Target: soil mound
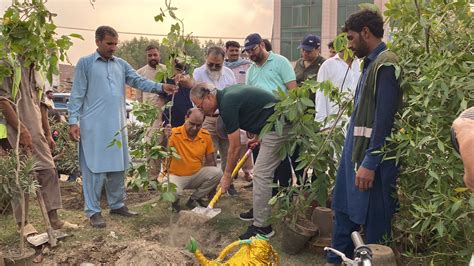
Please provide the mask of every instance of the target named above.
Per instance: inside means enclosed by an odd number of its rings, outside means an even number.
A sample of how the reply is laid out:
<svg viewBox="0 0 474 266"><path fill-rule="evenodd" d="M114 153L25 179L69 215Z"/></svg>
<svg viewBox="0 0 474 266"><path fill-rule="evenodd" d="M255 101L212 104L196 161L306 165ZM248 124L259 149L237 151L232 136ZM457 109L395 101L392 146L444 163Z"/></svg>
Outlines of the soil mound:
<svg viewBox="0 0 474 266"><path fill-rule="evenodd" d="M146 241L136 241L130 243L127 248L120 252L119 259L115 263L115 265L141 265L145 266L152 265L194 265L195 263L193 257L190 253L174 247L165 246L159 243Z"/></svg>

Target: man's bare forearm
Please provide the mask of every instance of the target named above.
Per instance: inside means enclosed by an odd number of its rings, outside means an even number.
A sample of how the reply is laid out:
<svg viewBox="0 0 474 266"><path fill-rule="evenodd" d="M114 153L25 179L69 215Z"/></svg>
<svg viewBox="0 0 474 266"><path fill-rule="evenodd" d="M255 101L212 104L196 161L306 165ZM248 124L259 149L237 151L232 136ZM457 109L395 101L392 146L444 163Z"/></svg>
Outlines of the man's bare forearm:
<svg viewBox="0 0 474 266"><path fill-rule="evenodd" d="M19 127L18 122L18 117L16 112L9 101L5 99L0 99L0 110L2 113L6 121L14 130L18 131ZM24 126L20 124L20 127Z"/></svg>
<svg viewBox="0 0 474 266"><path fill-rule="evenodd" d="M43 104L40 104L41 116L42 127L44 131L45 136L47 136L47 137L51 135L51 132L48 117L48 107Z"/></svg>

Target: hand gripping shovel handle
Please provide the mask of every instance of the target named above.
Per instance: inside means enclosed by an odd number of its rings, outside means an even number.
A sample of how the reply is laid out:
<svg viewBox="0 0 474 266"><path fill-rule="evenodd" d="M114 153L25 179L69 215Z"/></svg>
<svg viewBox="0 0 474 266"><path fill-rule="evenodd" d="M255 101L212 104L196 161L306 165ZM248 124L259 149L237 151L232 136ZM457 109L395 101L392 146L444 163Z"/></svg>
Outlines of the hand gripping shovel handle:
<svg viewBox="0 0 474 266"><path fill-rule="evenodd" d="M252 151L253 150L249 148L243 156L238 162L231 175L231 179L233 180L234 178L238 173L238 172L242 167L250 155ZM208 206L208 208L213 208L215 204L222 194L222 191L220 185L216 193L211 200Z"/></svg>

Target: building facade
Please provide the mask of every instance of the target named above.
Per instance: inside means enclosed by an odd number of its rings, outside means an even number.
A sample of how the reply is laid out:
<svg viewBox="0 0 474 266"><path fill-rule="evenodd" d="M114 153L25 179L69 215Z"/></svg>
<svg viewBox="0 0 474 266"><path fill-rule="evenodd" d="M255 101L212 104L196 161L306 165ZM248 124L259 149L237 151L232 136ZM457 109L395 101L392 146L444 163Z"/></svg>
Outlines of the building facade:
<svg viewBox="0 0 474 266"><path fill-rule="evenodd" d="M321 37L321 48L323 57L328 57L329 53L327 44L335 38L340 33L346 19L349 15L355 12L359 9L359 4L366 3L372 3L378 6L381 11L385 12L385 4L389 0L274 0L274 17L272 43L274 51L286 57L291 61L296 61L300 56L300 52L297 47L304 36L310 33L315 34Z"/></svg>

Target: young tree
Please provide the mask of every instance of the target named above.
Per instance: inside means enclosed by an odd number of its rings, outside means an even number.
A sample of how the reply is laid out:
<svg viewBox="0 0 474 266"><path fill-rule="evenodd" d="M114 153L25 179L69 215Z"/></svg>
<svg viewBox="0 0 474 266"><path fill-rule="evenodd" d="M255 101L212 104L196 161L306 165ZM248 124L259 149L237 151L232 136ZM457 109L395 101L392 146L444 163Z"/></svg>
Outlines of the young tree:
<svg viewBox="0 0 474 266"><path fill-rule="evenodd" d="M145 49L148 45L152 44L159 47L161 60L164 62L168 59L170 55L170 51L167 45L160 44L157 39L149 39L145 37L141 37L139 38L134 38L130 40L122 42L121 43L117 52L116 53L117 56L122 58L128 62L133 68L138 69L143 66L147 64L145 53ZM192 42L186 44L186 52L194 58L198 59L200 64L204 60L204 56L203 52L200 47L199 41L196 39L192 39Z"/></svg>
<svg viewBox="0 0 474 266"><path fill-rule="evenodd" d="M391 0L387 5L386 15L393 30L393 48L399 56L404 77L402 86L404 91L404 106L396 122L397 131L390 138L386 151L390 151L400 162L401 168L399 179L399 194L401 206L395 225L396 242L405 251L405 256L419 258L425 263L444 265L466 264L473 247L473 224L469 217L473 215L474 197L462 184L463 167L459 157L450 144L450 126L458 114L466 108L474 105L474 35L472 14L468 0L453 1L449 0Z"/></svg>

